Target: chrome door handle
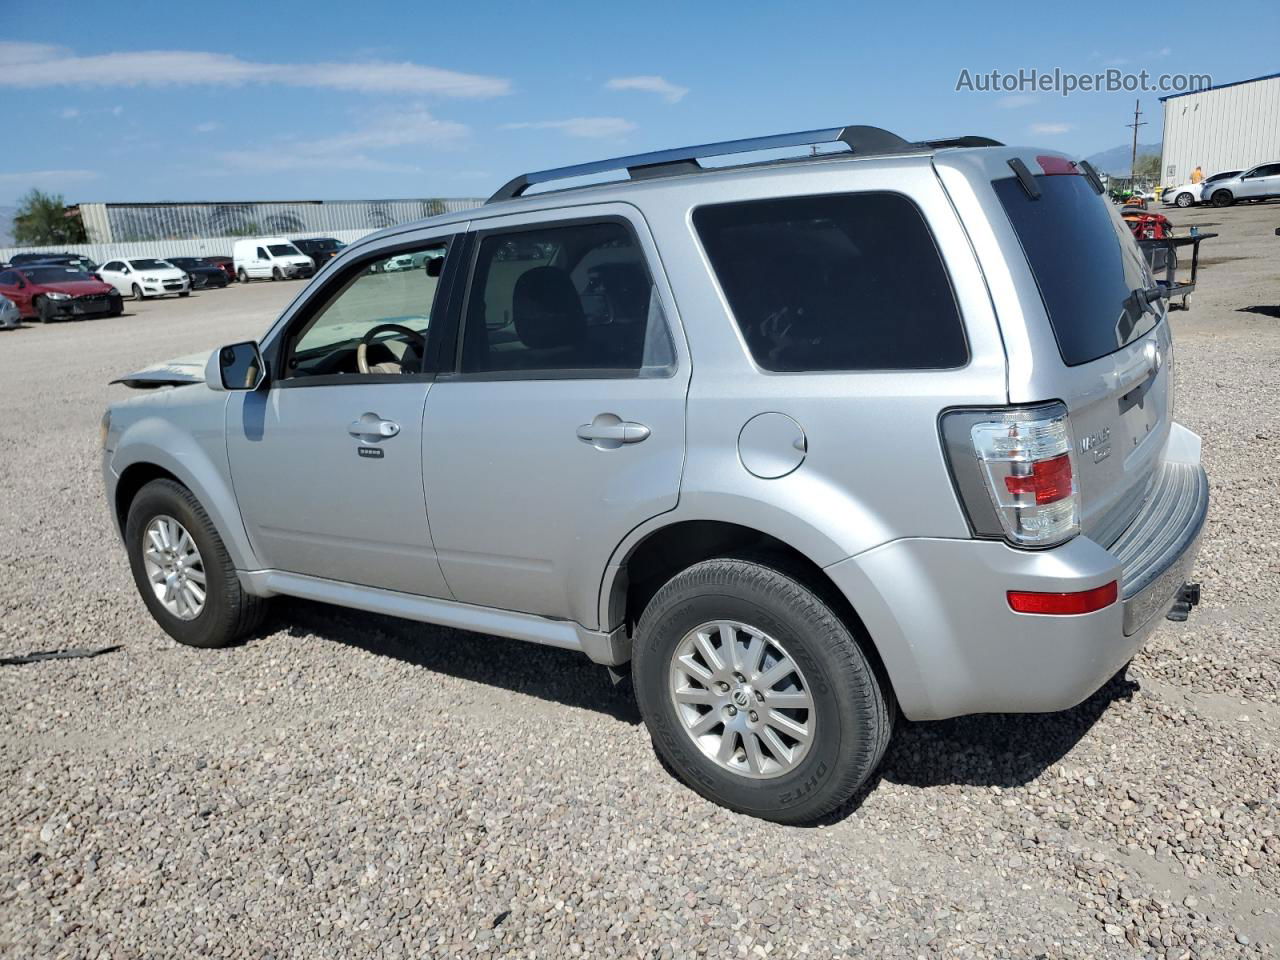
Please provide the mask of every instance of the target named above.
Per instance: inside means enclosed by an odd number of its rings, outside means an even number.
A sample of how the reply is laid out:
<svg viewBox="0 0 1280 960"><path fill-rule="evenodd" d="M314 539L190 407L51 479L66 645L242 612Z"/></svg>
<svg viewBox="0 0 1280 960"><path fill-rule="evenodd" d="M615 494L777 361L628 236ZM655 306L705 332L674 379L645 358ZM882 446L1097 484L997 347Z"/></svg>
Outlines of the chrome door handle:
<svg viewBox="0 0 1280 960"><path fill-rule="evenodd" d="M395 437L400 431L399 424L389 420L384 420L374 413L366 413L350 424L348 431L351 436L363 439L384 439Z"/></svg>
<svg viewBox="0 0 1280 960"><path fill-rule="evenodd" d="M612 414L601 414L596 416L590 424L583 424L577 428L577 436L582 442L593 444L599 449L614 449L624 444L632 444L640 442L648 438L651 432L648 427L640 423L624 421Z"/></svg>

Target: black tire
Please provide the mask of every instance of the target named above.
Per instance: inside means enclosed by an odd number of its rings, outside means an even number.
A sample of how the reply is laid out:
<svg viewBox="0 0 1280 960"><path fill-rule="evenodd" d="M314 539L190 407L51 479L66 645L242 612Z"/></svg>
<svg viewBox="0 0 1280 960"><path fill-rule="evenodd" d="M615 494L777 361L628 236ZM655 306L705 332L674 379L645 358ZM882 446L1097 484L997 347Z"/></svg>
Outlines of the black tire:
<svg viewBox="0 0 1280 960"><path fill-rule="evenodd" d="M32 304L35 314L35 318L41 325L54 321L53 311L44 297L38 297L33 299Z"/></svg>
<svg viewBox="0 0 1280 960"><path fill-rule="evenodd" d="M143 486L130 504L125 530L126 547L136 587L148 609L161 628L178 642L195 647L216 648L231 644L253 631L261 622L267 607L267 600L244 593L228 552L206 512L191 492L173 480L157 479ZM152 591L143 560L144 540L148 526L157 516L173 517L188 531L200 553L206 577L206 595L204 607L194 619L184 620L168 611Z"/></svg>
<svg viewBox="0 0 1280 960"><path fill-rule="evenodd" d="M190 291L185 291L187 292L179 292L179 297L182 298L189 297L190 295Z"/></svg>
<svg viewBox="0 0 1280 960"><path fill-rule="evenodd" d="M638 702L658 753L687 785L706 798L736 811L785 824L810 823L847 802L875 771L890 740L895 712L891 691L877 679L874 669L845 622L812 589L769 565L742 559L714 559L695 564L668 581L648 603L636 630L631 671ZM669 693L669 669L681 641L698 625L715 620L731 620L747 624L782 642L802 673L814 703L814 740L795 768L771 779L754 779L728 771L700 750L686 730Z"/></svg>
<svg viewBox="0 0 1280 960"><path fill-rule="evenodd" d="M272 271L272 275L271 279L274 281L279 281L283 279L283 275L279 267L273 267Z"/></svg>
<svg viewBox="0 0 1280 960"><path fill-rule="evenodd" d="M139 284L133 284L131 290L133 299L140 302L145 299L145 295Z"/></svg>
<svg viewBox="0 0 1280 960"><path fill-rule="evenodd" d="M1175 199L1176 206L1183 209L1191 207L1194 202L1193 196L1187 192L1182 192L1177 195Z"/></svg>
<svg viewBox="0 0 1280 960"><path fill-rule="evenodd" d="M239 268L237 272L237 278L238 282L247 284L249 279L247 274L243 268Z"/></svg>
<svg viewBox="0 0 1280 960"><path fill-rule="evenodd" d="M1221 208L1229 206L1234 203L1234 196L1227 190L1219 190L1212 195L1212 204L1214 207Z"/></svg>

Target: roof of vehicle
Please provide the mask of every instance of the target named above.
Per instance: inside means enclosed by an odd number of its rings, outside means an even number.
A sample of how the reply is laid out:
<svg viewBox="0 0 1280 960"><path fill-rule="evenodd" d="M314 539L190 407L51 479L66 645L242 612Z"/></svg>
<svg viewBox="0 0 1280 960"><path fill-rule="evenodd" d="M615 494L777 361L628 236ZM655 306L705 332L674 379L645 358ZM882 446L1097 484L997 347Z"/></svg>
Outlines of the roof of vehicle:
<svg viewBox="0 0 1280 960"><path fill-rule="evenodd" d="M853 163L871 160L927 162L939 150L1003 147L1003 143L980 135L911 141L876 126L849 125L692 146L621 157L523 174L505 183L482 207L445 214L380 230L355 241L350 247L361 247L384 238L428 226L441 226L509 212L553 208L564 203L567 194L588 196L621 189L643 191L647 188L686 182L691 178L740 176L799 166ZM800 147L814 148L813 154L737 164L703 166L698 160ZM621 172L629 179L579 184L525 195L530 186ZM848 149L816 151L820 145L841 144Z"/></svg>

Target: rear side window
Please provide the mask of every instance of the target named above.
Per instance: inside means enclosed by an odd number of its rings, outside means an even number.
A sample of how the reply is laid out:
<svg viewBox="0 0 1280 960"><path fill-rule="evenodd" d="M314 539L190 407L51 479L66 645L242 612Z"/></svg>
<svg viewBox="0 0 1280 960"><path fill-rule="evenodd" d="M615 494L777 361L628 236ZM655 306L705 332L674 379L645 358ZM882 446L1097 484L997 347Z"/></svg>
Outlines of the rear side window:
<svg viewBox="0 0 1280 960"><path fill-rule="evenodd" d="M1067 365L1077 365L1103 357L1151 331L1158 318L1144 311L1134 291L1148 286L1144 260L1127 228L1105 199L1094 191L1085 177L1076 175L1035 176L1041 195L1033 200L1014 177L993 181L994 189L1015 230L1035 278L1063 360Z"/></svg>
<svg viewBox="0 0 1280 960"><path fill-rule="evenodd" d="M906 198L894 193L860 193L744 202L700 207L692 220L754 361L763 369L780 372L938 369L961 367L969 360L964 331L950 283L934 240L918 208Z"/></svg>
<svg viewBox="0 0 1280 960"><path fill-rule="evenodd" d="M463 331L461 370L467 374L498 374L508 377L532 376L555 371L564 376L667 376L674 370L674 353L666 322L642 249L628 225L610 220L488 234L479 243Z"/></svg>

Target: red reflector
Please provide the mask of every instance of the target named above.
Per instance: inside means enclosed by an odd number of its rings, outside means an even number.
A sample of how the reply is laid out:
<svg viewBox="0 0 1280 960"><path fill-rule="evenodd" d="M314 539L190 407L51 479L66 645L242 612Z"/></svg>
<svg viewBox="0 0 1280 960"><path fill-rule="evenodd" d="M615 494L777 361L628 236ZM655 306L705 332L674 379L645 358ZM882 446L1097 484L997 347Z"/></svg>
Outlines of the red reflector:
<svg viewBox="0 0 1280 960"><path fill-rule="evenodd" d="M1046 155L1038 155L1036 160L1046 175L1076 175L1081 173L1074 162L1061 157Z"/></svg>
<svg viewBox="0 0 1280 960"><path fill-rule="evenodd" d="M1072 471L1070 455L1065 453L1049 459L1032 463L1032 473L1028 475L1005 477L1005 483L1009 492L1016 495L1027 493L1035 494L1036 505L1044 505L1053 503L1072 495Z"/></svg>
<svg viewBox="0 0 1280 960"><path fill-rule="evenodd" d="M1118 596L1118 585L1115 580L1106 585L1082 592L1054 593L1015 591L1007 591L1008 603L1014 611L1024 613L1062 615L1090 613L1104 608L1115 602Z"/></svg>

